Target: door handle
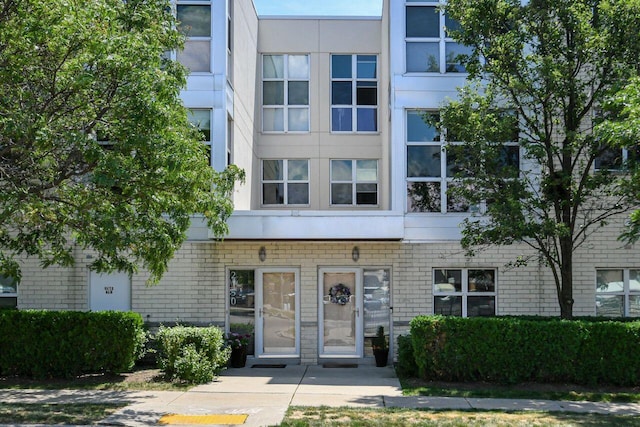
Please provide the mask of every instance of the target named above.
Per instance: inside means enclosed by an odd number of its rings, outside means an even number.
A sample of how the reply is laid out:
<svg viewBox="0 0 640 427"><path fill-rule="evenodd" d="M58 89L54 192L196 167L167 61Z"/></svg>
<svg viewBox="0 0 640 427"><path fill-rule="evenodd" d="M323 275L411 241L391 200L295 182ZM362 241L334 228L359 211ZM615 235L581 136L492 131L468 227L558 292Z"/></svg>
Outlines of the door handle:
<svg viewBox="0 0 640 427"><path fill-rule="evenodd" d="M263 310L261 307L259 310L259 317L263 317Z"/></svg>
<svg viewBox="0 0 640 427"><path fill-rule="evenodd" d="M356 317L359 317L360 316L359 312L359 308L357 308L355 309L356 315Z"/></svg>

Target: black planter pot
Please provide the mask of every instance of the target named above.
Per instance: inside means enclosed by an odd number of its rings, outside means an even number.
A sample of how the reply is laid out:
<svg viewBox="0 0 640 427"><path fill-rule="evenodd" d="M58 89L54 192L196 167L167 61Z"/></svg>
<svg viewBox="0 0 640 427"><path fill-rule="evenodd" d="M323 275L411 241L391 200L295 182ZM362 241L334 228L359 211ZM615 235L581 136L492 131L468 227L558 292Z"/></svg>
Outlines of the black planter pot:
<svg viewBox="0 0 640 427"><path fill-rule="evenodd" d="M231 367L236 368L241 368L246 365L247 353L247 348L243 346L239 348L233 348L231 352L230 359L229 358Z"/></svg>
<svg viewBox="0 0 640 427"><path fill-rule="evenodd" d="M374 349L373 351L376 363L376 367L384 367L387 365L388 361L388 349Z"/></svg>

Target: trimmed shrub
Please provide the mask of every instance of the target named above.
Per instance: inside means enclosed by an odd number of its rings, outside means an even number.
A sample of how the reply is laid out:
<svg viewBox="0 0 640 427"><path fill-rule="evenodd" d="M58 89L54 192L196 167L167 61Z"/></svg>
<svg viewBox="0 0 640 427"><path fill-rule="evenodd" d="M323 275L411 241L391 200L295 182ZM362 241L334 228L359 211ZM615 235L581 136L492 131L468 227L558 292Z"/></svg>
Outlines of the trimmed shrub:
<svg viewBox="0 0 640 427"><path fill-rule="evenodd" d="M640 322L621 322L599 319L586 319L570 320L517 317L472 318L438 316L419 316L411 321L411 335L414 353L414 360L421 378L451 381L485 381L505 383L534 382L567 382L587 384L638 385L640 377Z"/></svg>
<svg viewBox="0 0 640 427"><path fill-rule="evenodd" d="M191 383L205 383L211 381L226 367L231 350L225 347L224 334L220 328L214 326L208 327L191 327L183 326L167 327L161 326L156 335L159 354L159 364L160 368L168 379L185 381Z"/></svg>
<svg viewBox="0 0 640 427"><path fill-rule="evenodd" d="M82 374L109 372L118 373L130 370L138 358L142 356L146 337L141 316L137 313L108 311L104 312L49 311L33 310L1 310L0 315L0 372L4 375L15 375L42 378L74 377Z"/></svg>
<svg viewBox="0 0 640 427"><path fill-rule="evenodd" d="M404 377L413 377L418 375L418 371L414 355L412 340L410 335L399 335L397 339L398 351L398 360L396 366L396 371L399 376Z"/></svg>

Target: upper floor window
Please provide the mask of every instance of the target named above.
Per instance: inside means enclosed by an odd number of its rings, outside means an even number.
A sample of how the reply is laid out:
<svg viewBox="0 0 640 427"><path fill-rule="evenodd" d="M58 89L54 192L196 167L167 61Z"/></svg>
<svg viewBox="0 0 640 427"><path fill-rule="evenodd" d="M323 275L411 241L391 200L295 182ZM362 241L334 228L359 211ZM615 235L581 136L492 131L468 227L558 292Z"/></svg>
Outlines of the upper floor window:
<svg viewBox="0 0 640 427"><path fill-rule="evenodd" d="M603 150L598 157L595 158L594 167L596 171L624 172L630 162L637 162L640 158L640 145L632 148L607 147Z"/></svg>
<svg viewBox="0 0 640 427"><path fill-rule="evenodd" d="M496 314L496 270L492 269L434 269L433 276L434 314L449 315L466 317L487 316L492 316Z"/></svg>
<svg viewBox="0 0 640 427"><path fill-rule="evenodd" d="M471 48L455 42L446 31L459 29L458 22L444 14L440 9L440 3L431 1L406 0L406 32L405 36L406 48L406 73L430 72L441 73L459 73L467 71L458 59L459 55L471 53Z"/></svg>
<svg viewBox="0 0 640 427"><path fill-rule="evenodd" d="M596 272L596 315L610 317L640 317L640 269L598 269Z"/></svg>
<svg viewBox="0 0 640 427"><path fill-rule="evenodd" d="M212 109L188 109L188 119L191 124L198 129L202 136L203 143L205 144L207 148L208 162L211 166L211 119Z"/></svg>
<svg viewBox="0 0 640 427"><path fill-rule="evenodd" d="M457 178L465 178L465 169L458 157L464 152L464 147L455 154L450 150L445 149L447 145L457 145L461 143L455 141L455 137L445 138L445 133L440 131L435 124L439 117L437 112L422 110L407 110L406 115L406 169L407 191L407 212L421 212L448 213L455 212L473 212L479 210L480 206L470 205L467 200L455 196L447 191L456 185L461 185ZM519 170L520 159L518 142L502 143L497 167L508 167L513 170Z"/></svg>
<svg viewBox="0 0 640 427"><path fill-rule="evenodd" d="M179 21L179 29L187 38L185 42L183 50L178 51L176 55L177 60L192 72L211 72L211 5L200 2L180 2L176 7L177 20Z"/></svg>
<svg viewBox="0 0 640 427"><path fill-rule="evenodd" d="M309 205L309 161L305 159L284 159L282 160L262 160L262 201L263 205Z"/></svg>
<svg viewBox="0 0 640 427"><path fill-rule="evenodd" d="M378 131L377 122L378 102L377 55L331 55L331 131L336 132L374 132Z"/></svg>
<svg viewBox="0 0 640 427"><path fill-rule="evenodd" d="M378 164L377 160L331 160L331 205L378 205Z"/></svg>
<svg viewBox="0 0 640 427"><path fill-rule="evenodd" d="M263 115L262 119L263 131L268 132L309 132L309 55L263 55Z"/></svg>

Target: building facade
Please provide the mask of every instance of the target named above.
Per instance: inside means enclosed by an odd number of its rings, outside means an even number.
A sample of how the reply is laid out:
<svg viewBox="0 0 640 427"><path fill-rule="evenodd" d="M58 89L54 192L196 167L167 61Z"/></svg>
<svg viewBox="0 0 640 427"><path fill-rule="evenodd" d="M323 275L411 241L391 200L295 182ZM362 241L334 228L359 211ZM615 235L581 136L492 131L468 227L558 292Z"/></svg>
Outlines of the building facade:
<svg viewBox="0 0 640 427"><path fill-rule="evenodd" d="M236 210L229 221L230 233L223 241L213 240L201 218L195 218L188 239L157 286L145 287L146 275L101 275L88 271L91 254L78 251L75 267L40 269L37 260L24 259L22 284L1 294L16 301L18 308L89 310L136 310L151 324L182 322L199 325L211 324L254 335L252 350L254 358L308 364L337 359L367 363L371 358L369 340L381 325L392 340L408 330L410 320L421 313L466 316L505 315L557 315L559 311L551 272L540 262L517 268L507 267L517 255L533 255L525 246L493 247L470 259L460 246L460 224L474 209L446 195L452 180L443 137L421 119L426 114L436 115L444 100L454 97L467 76L454 56L466 50L448 38L443 28L451 24L432 1L384 0L381 17L258 17L250 0L187 0L175 3L176 16L190 29L184 50L173 55L192 71L182 97L194 123L207 135L212 167L222 169L231 162L246 171L247 181L233 193ZM575 256L575 315L639 315L640 296L638 250L615 240L625 224L621 217L597 233ZM512 160L522 162L516 142L508 149Z"/></svg>

